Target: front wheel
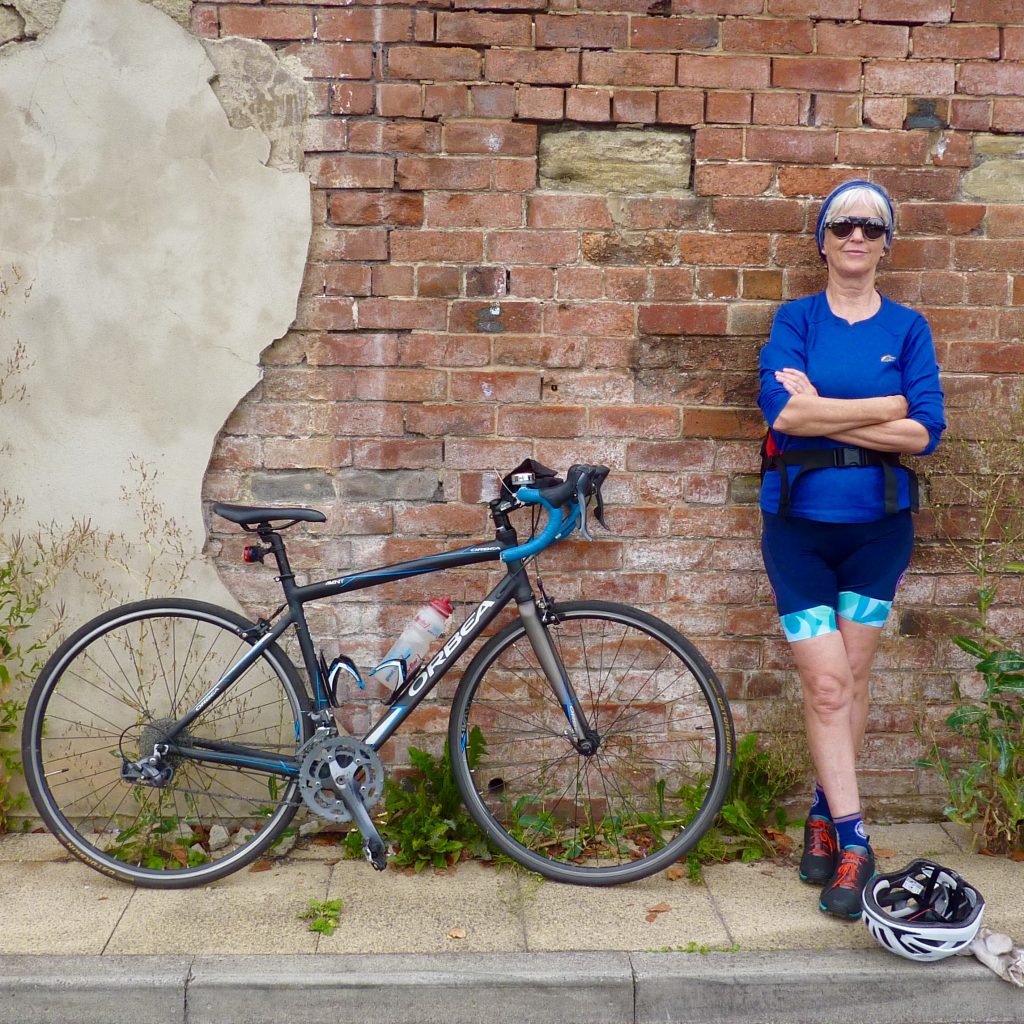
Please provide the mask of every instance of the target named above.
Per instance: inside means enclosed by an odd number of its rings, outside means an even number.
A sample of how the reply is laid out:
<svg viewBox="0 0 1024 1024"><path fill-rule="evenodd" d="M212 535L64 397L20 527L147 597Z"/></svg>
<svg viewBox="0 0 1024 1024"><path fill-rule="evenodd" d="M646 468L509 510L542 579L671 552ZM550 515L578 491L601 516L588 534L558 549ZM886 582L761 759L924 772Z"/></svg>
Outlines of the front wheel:
<svg viewBox="0 0 1024 1024"><path fill-rule="evenodd" d="M182 888L221 878L265 852L288 826L300 801L297 782L272 770L294 754L311 730L308 698L291 662L275 643L267 646L236 682L173 741L176 747L202 751L202 760L170 751L162 766L169 776L156 785L123 776L123 767L153 753L173 724L198 702L257 639L246 632L253 625L236 613L196 601L170 599L139 602L106 612L79 629L48 659L26 707L22 749L25 774L36 808L58 840L74 855L103 874L148 888ZM211 751L227 752L234 764L209 761Z"/></svg>
<svg viewBox="0 0 1024 1024"><path fill-rule="evenodd" d="M616 603L589 601L552 605L553 618L545 627L598 741L596 751L585 753L574 743L568 721L542 670L522 622L516 620L491 639L475 657L457 689L448 733L455 778L468 811L495 846L518 863L556 881L588 885L607 885L638 880L672 864L693 847L712 824L726 796L732 774L734 732L728 705L719 681L695 647L676 630L647 613Z"/></svg>

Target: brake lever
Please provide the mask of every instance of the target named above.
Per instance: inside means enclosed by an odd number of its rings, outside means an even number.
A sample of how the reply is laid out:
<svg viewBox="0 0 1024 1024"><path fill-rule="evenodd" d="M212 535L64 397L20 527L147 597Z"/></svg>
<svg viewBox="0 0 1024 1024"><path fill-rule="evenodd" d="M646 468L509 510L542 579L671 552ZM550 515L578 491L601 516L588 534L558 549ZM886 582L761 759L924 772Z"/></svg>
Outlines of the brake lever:
<svg viewBox="0 0 1024 1024"><path fill-rule="evenodd" d="M587 528L587 499L586 490L589 483L588 473L583 472L577 480L575 500L580 511L580 534L583 539L591 542L593 539Z"/></svg>

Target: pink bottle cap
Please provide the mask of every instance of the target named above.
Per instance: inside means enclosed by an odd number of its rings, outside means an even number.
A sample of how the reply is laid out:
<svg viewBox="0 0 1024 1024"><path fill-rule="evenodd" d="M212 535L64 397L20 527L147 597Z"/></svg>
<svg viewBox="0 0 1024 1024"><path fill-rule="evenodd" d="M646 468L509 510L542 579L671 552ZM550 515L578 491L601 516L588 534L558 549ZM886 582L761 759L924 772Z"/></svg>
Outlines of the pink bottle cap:
<svg viewBox="0 0 1024 1024"><path fill-rule="evenodd" d="M432 607L446 618L450 616L453 612L453 606L450 597L432 599L428 604Z"/></svg>

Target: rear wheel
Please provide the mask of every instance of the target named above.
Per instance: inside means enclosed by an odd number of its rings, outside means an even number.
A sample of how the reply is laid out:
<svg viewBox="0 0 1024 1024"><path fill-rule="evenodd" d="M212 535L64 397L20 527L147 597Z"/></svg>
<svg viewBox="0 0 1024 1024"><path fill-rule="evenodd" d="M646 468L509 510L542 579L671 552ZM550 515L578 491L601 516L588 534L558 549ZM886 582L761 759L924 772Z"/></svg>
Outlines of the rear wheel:
<svg viewBox="0 0 1024 1024"><path fill-rule="evenodd" d="M455 696L449 733L454 773L467 809L497 848L519 863L556 881L603 886L640 879L672 864L693 847L711 825L723 802L731 779L734 735L729 709L718 679L693 645L673 628L640 610L605 602L574 602L553 606L554 618L546 627L589 723L598 735L597 751L584 754L572 740L568 722L544 674L521 621L513 622L488 642L468 668Z"/></svg>
<svg viewBox="0 0 1024 1024"><path fill-rule="evenodd" d="M118 879L154 888L182 888L217 879L247 864L268 849L289 825L300 801L297 782L264 769L294 755L311 731L308 698L291 662L275 643L267 647L224 695L212 702L176 741L160 766L168 777L155 784L123 778L122 766L151 755L170 726L196 704L257 639L242 634L253 625L231 611L195 601L167 599L130 604L99 616L73 634L48 661L33 690L24 717L23 764L30 791L40 815L62 844L91 867ZM174 747L225 751L229 744L249 758L250 768L190 759Z"/></svg>

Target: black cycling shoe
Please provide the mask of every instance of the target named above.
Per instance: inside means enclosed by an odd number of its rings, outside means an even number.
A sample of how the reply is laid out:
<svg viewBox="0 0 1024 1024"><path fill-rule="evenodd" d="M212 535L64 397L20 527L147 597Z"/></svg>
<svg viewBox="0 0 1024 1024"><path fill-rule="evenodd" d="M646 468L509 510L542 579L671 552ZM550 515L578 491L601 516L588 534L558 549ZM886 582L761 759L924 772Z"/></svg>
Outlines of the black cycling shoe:
<svg viewBox="0 0 1024 1024"><path fill-rule="evenodd" d="M865 887L875 873L875 860L871 849L861 846L849 846L840 851L836 871L821 893L819 907L823 912L850 920L860 919L862 912L862 895Z"/></svg>
<svg viewBox="0 0 1024 1024"><path fill-rule="evenodd" d="M838 862L838 842L835 827L831 820L816 815L808 817L804 830L803 853L800 863L799 872L801 880L810 884L823 885L829 881L834 873Z"/></svg>

